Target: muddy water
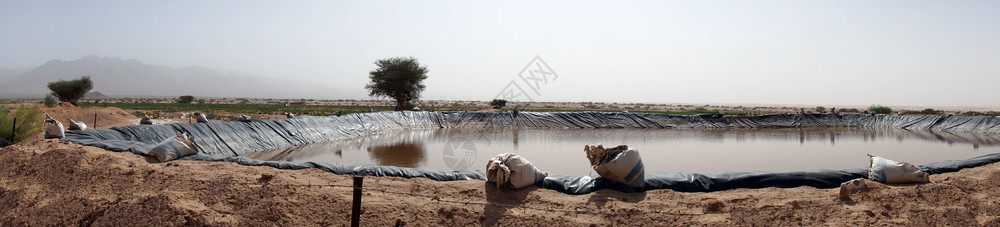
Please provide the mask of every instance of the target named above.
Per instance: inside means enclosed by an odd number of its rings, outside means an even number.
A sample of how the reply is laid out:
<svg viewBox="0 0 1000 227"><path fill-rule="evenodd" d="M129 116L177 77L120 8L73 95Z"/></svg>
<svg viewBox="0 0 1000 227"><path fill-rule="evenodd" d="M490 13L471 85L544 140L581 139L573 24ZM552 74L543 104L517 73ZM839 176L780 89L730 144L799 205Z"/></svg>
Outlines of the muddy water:
<svg viewBox="0 0 1000 227"><path fill-rule="evenodd" d="M358 164L362 163L441 170L485 169L487 160L500 153L513 152L525 157L542 170L557 174L584 175L596 175L590 168L583 149L584 145L600 143L611 146L625 144L640 152L647 172L678 170L705 173L754 170L767 171L862 168L868 165L867 153L920 165L943 160L960 160L982 155L1000 152L1000 135L897 130L893 129L429 129L403 131L252 153L244 155L255 159L297 162L332 162Z"/></svg>

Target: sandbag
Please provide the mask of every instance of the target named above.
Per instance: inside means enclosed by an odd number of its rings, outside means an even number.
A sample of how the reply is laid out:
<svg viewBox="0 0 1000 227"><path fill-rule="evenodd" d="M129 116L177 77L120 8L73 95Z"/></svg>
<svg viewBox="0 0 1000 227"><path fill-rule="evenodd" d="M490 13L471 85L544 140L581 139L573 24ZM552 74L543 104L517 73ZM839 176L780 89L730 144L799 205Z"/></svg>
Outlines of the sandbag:
<svg viewBox="0 0 1000 227"><path fill-rule="evenodd" d="M496 183L497 187L501 185L507 185L512 188L519 189L530 186L544 179L549 173L538 170L531 162L513 153L504 153L496 156L488 161L487 166L487 181Z"/></svg>
<svg viewBox="0 0 1000 227"><path fill-rule="evenodd" d="M920 170L915 166L909 163L903 162L898 162L884 158L868 154L870 158L869 179L877 182L893 184L906 183L929 183L929 174Z"/></svg>
<svg viewBox="0 0 1000 227"><path fill-rule="evenodd" d="M194 136L187 136L183 133L179 133L161 142L149 151L146 154L155 158L161 162L169 161L181 158L185 156L192 155L198 153L198 149L194 141Z"/></svg>
<svg viewBox="0 0 1000 227"><path fill-rule="evenodd" d="M87 127L85 123L76 121L72 119L70 119L70 123L69 130L86 130Z"/></svg>
<svg viewBox="0 0 1000 227"><path fill-rule="evenodd" d="M237 119L237 121L242 122L251 122L252 120L250 116L244 115L240 115Z"/></svg>
<svg viewBox="0 0 1000 227"><path fill-rule="evenodd" d="M45 136L46 139L55 138L61 138L65 137L65 129L62 123L54 119L49 118L46 115L47 119L44 121L47 122L47 126Z"/></svg>
<svg viewBox="0 0 1000 227"><path fill-rule="evenodd" d="M140 121L140 125L152 125L153 123L151 119L148 115L145 115Z"/></svg>
<svg viewBox="0 0 1000 227"><path fill-rule="evenodd" d="M638 151L631 149L626 145L620 145L616 147L606 149L600 144L595 146L585 145L585 151L593 169L603 178L628 185L637 188L641 188L645 186L645 180L644 167Z"/></svg>
<svg viewBox="0 0 1000 227"><path fill-rule="evenodd" d="M205 115L199 112L195 112L194 114L196 119L196 122L199 123L207 123L209 122Z"/></svg>

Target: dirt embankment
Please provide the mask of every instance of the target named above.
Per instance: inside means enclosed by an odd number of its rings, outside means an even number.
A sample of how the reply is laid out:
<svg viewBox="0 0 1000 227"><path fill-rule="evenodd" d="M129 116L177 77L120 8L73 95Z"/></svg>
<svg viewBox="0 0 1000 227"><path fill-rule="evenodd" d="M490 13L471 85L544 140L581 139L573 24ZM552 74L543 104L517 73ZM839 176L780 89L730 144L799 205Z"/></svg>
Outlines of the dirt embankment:
<svg viewBox="0 0 1000 227"><path fill-rule="evenodd" d="M61 122L68 127L70 119L85 123L90 128L104 128L108 128L118 126L134 125L131 121L138 118L121 109L116 108L94 107L89 108L69 107L62 107L48 108L44 107L40 109L43 113L47 113L52 117Z"/></svg>
<svg viewBox="0 0 1000 227"><path fill-rule="evenodd" d="M784 189L741 189L707 193L684 193L667 190L658 190L641 193L624 193L608 190L577 196L531 187L521 190L499 189L482 181L437 182L425 179L415 179L366 177L364 189L362 223L371 227L402 224L414 226L495 225L539 226L634 225L676 226L685 225L902 225L910 226L947 225L959 226L1000 226L1000 163L956 172L930 176L933 183L879 187L854 193L848 201L837 198L838 189L818 189L807 187ZM54 140L45 140L38 136L0 151L0 191L0 226L90 225L109 226L130 225L259 225L340 226L349 224L352 177L332 174L313 169L299 170L283 170L266 167L250 167L229 163L182 161L167 163L148 163L145 158L129 153L115 153ZM75 114L87 115L86 109L81 112L48 111L57 118ZM106 121L125 124L134 117L126 113L120 118ZM103 124L99 114L98 126L102 128L116 124Z"/></svg>

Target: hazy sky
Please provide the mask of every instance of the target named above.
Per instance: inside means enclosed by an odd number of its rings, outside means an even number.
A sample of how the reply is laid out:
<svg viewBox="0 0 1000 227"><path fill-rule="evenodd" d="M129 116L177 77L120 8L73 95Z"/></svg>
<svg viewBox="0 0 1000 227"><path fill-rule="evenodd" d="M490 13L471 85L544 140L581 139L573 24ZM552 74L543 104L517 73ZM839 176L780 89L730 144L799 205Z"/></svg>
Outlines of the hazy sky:
<svg viewBox="0 0 1000 227"><path fill-rule="evenodd" d="M589 101L679 103L771 103L775 104L866 105L1000 106L1000 1L637 1L625 2L591 1L534 1L493 3L466 1L14 1L0 0L0 69L40 65L51 59L72 60L89 55L135 59L151 64L179 67L197 65L263 76L287 78L298 83L324 85L334 92L304 98L367 98L364 86L375 59L396 56L414 56L430 69L423 99L490 100L513 81L538 101ZM557 74L535 92L525 85L518 73L537 55Z"/></svg>

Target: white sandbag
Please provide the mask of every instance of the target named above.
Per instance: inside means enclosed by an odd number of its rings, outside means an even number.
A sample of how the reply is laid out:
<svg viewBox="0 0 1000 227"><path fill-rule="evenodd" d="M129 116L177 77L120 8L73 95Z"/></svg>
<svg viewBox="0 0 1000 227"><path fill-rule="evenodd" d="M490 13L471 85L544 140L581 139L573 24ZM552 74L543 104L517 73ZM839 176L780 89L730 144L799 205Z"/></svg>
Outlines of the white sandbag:
<svg viewBox="0 0 1000 227"><path fill-rule="evenodd" d="M70 119L70 123L69 130L86 130L87 127L85 123L76 121L72 119Z"/></svg>
<svg viewBox="0 0 1000 227"><path fill-rule="evenodd" d="M909 163L903 162L898 162L869 154L870 160L869 179L878 182L893 184L906 183L929 183L929 174L920 170L915 166Z"/></svg>
<svg viewBox="0 0 1000 227"><path fill-rule="evenodd" d="M251 122L251 120L252 120L250 116L244 115L240 115L237 119L237 121L242 122Z"/></svg>
<svg viewBox="0 0 1000 227"><path fill-rule="evenodd" d="M46 119L47 125L45 136L46 139L55 138L61 138L65 137L65 129L62 123L54 119Z"/></svg>
<svg viewBox="0 0 1000 227"><path fill-rule="evenodd" d="M644 167L638 151L631 149L626 145L620 145L616 147L606 149L600 144L595 146L585 145L585 151L593 169L603 178L628 185L632 187L640 188L645 186Z"/></svg>
<svg viewBox="0 0 1000 227"><path fill-rule="evenodd" d="M501 185L507 185L515 189L519 189L530 186L544 179L549 174L539 170L535 167L527 160L513 153L504 153L496 156L488 161L487 168L487 181L496 183L497 187Z"/></svg>
<svg viewBox="0 0 1000 227"><path fill-rule="evenodd" d="M185 156L196 154L198 150L193 136L187 136L183 133L179 133L174 136L170 137L158 144L148 152L146 154L155 158L161 162L169 161L181 158Z"/></svg>
<svg viewBox="0 0 1000 227"><path fill-rule="evenodd" d="M208 123L208 120L205 115L199 112L195 112L194 114L196 119L196 122L199 123Z"/></svg>

